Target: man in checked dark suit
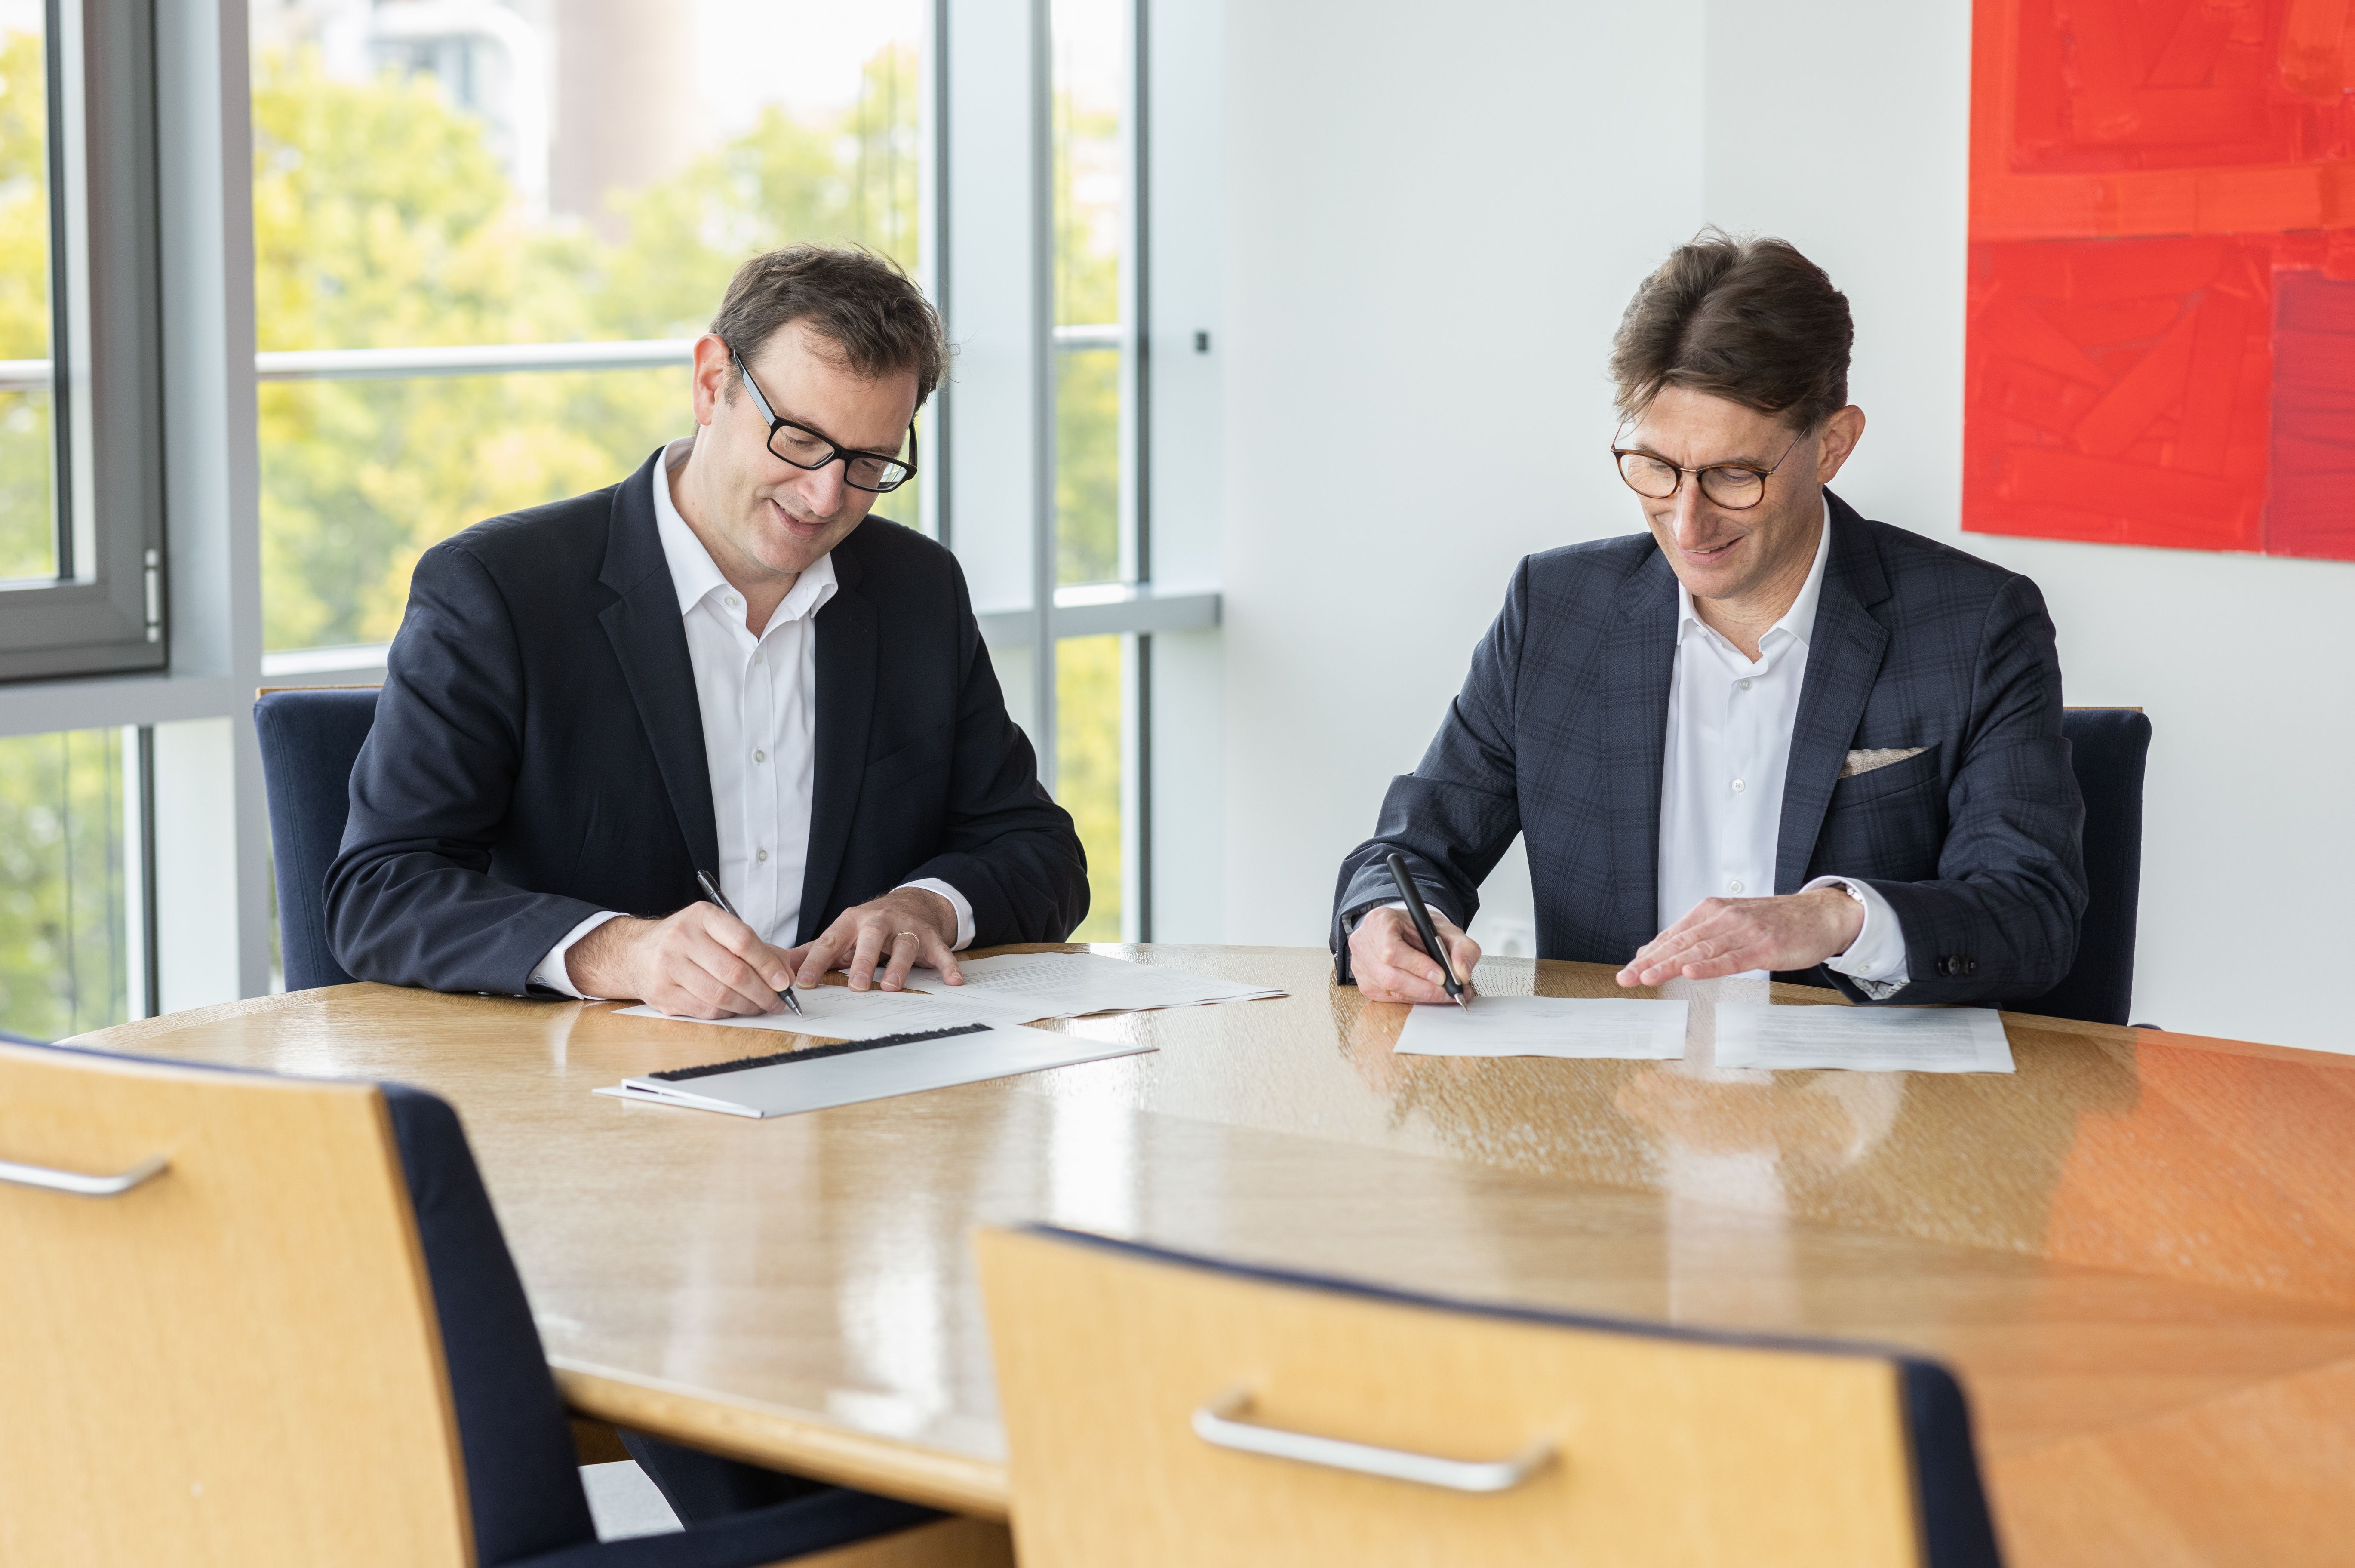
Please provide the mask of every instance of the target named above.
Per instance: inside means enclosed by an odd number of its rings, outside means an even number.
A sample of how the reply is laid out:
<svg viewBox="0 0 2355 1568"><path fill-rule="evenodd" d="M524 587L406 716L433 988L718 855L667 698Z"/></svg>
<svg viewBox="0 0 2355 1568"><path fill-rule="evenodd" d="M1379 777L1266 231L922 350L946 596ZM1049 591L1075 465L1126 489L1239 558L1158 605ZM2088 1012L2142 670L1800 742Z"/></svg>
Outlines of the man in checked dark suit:
<svg viewBox="0 0 2355 1568"><path fill-rule="evenodd" d="M1460 976L1479 955L1465 933L1483 880L1518 833L1526 835L1542 957L1619 964L1621 986L1755 973L1836 986L1856 1001L1976 1004L2033 998L2070 969L2086 894L2080 844L2083 807L2071 766L2053 629L2028 578L1859 514L1825 488L1857 447L1866 418L1846 400L1851 316L1828 276L1786 242L1705 232L1670 256L1638 289L1615 336L1612 368L1623 423L1613 453L1650 531L1541 553L1523 560L1458 696L1416 771L1391 783L1374 835L1342 864L1331 935L1344 976L1379 1001L1444 1001L1439 968L1417 939L1385 862L1403 855Z"/></svg>

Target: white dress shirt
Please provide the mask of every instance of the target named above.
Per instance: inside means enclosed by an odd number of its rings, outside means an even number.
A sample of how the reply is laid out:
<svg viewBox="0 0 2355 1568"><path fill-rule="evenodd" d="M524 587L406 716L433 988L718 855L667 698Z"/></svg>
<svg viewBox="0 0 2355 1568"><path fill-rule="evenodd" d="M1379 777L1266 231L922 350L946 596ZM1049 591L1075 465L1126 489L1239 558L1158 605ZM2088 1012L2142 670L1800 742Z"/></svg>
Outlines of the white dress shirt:
<svg viewBox="0 0 2355 1568"><path fill-rule="evenodd" d="M668 480L692 450L692 437L671 443L653 476L653 498L658 533L679 603L701 720L717 831L719 885L746 923L773 946L792 946L798 932L813 806L816 687L815 616L838 590L830 553L804 571L756 638L747 625L744 604L677 508ZM573 944L621 912L593 914L567 933L531 973L531 983L578 997L565 961ZM944 880L926 879L907 884L940 894L955 909L959 950L974 939L970 901Z"/></svg>
<svg viewBox="0 0 2355 1568"><path fill-rule="evenodd" d="M1811 569L1793 606L1759 640L1760 656L1754 663L1698 616L1689 591L1678 581L1678 624L1667 721L1658 847L1657 921L1664 931L1708 896L1757 897L1774 894L1785 777L1829 545L1828 507ZM1828 875L1809 881L1800 891L1838 884L1850 889L1864 906L1864 926L1846 952L1826 961L1877 999L1892 994L1909 979L1903 934L1895 912L1881 894L1862 882Z"/></svg>

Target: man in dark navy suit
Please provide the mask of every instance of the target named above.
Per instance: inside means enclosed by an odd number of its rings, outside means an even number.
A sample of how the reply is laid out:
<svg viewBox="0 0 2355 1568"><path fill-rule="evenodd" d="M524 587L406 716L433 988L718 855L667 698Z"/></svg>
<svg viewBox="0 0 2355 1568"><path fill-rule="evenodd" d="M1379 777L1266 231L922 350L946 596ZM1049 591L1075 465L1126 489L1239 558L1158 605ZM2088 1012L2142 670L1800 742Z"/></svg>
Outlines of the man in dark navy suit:
<svg viewBox="0 0 2355 1568"><path fill-rule="evenodd" d="M1457 699L1415 773L1392 781L1374 836L1342 865L1331 933L1343 974L1381 1001L1443 1001L1440 969L1417 939L1384 861L1402 853L1460 975L1479 956L1465 933L1482 881L1518 833L1526 835L1542 956L1619 965L1622 986L1756 973L1835 985L1858 1001L1977 1003L2035 997L2069 971L2086 895L2080 846L2083 810L2062 730L2062 686L2052 629L2034 583L1999 567L1860 515L1825 488L1858 445L1866 419L1846 398L1851 317L1829 278L1785 242L1704 232L1647 278L1623 317L1612 361L1623 423L1613 453L1649 530L1524 559Z"/></svg>
<svg viewBox="0 0 2355 1568"><path fill-rule="evenodd" d="M914 415L944 368L939 321L906 277L868 253L800 246L754 259L740 271L693 359L694 435L666 446L619 485L481 524L427 552L419 564L371 732L352 775L350 821L327 888L334 951L355 976L428 988L639 998L666 1011L711 1018L778 1011L778 988L846 967L852 987L897 988L918 962L958 979L954 952L971 944L1063 939L1086 912L1084 859L1071 819L1040 788L1030 746L1007 715L954 556L868 509L916 470ZM698 872L714 878L741 918L701 898Z"/></svg>

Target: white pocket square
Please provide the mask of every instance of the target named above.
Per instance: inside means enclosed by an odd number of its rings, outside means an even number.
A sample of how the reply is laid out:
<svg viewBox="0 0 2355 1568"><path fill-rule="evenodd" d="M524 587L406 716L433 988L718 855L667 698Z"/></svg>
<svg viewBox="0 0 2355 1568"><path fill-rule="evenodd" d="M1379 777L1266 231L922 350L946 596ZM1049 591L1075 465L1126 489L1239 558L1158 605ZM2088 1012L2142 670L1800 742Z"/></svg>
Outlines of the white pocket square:
<svg viewBox="0 0 2355 1568"><path fill-rule="evenodd" d="M1930 748L1925 747L1855 750L1848 752L1838 775L1844 779L1881 769L1921 754Z"/></svg>

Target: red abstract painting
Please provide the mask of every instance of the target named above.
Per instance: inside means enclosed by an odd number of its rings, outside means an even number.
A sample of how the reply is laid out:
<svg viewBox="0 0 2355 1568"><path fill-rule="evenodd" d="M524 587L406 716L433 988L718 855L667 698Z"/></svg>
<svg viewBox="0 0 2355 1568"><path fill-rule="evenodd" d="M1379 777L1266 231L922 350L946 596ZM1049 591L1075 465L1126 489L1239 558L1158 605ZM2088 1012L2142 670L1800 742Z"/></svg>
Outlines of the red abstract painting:
<svg viewBox="0 0 2355 1568"><path fill-rule="evenodd" d="M2355 0L1977 0L1975 13L1964 528L1980 532L2355 560Z"/></svg>

